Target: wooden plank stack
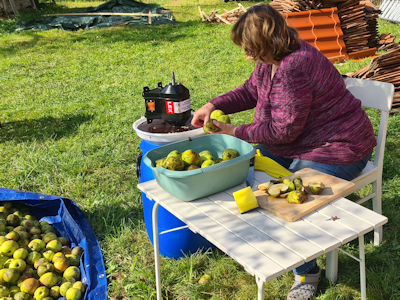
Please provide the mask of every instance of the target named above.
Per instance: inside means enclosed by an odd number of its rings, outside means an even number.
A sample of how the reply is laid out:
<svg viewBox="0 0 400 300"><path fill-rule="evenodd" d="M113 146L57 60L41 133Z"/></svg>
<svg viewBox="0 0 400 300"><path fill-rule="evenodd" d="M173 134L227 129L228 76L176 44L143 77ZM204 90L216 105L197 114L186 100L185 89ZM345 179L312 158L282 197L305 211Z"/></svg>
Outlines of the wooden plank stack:
<svg viewBox="0 0 400 300"><path fill-rule="evenodd" d="M380 50L390 50L395 48L400 47L400 46L397 42L396 44L395 41L396 37L391 34L392 33L384 34L384 33L380 35L378 39L378 45L377 49Z"/></svg>
<svg viewBox="0 0 400 300"><path fill-rule="evenodd" d="M282 13L286 13L304 11L315 9L325 8L330 7L333 5L329 6L324 5L323 0L296 0L290 1L292 0L275 0L270 3L271 6Z"/></svg>
<svg viewBox="0 0 400 300"><path fill-rule="evenodd" d="M225 12L219 15L215 9L208 14L207 14L198 6L199 13L201 18L203 22L210 23L219 23L232 24L236 23L241 16L248 10L239 3L237 8Z"/></svg>
<svg viewBox="0 0 400 300"><path fill-rule="evenodd" d="M296 12L300 11L304 11L316 9L328 8L332 7L336 7L340 3L348 0L274 0L269 4L274 8L282 13Z"/></svg>
<svg viewBox="0 0 400 300"><path fill-rule="evenodd" d="M372 59L370 65L355 72L349 75L350 77L366 79L374 80L392 83L395 87L394 94L394 98L391 113L398 112L400 111L400 45L391 50L386 53Z"/></svg>
<svg viewBox="0 0 400 300"><path fill-rule="evenodd" d="M370 48L376 48L378 45L378 24L377 20L379 16L380 12L380 10L374 5L371 2L367 1L361 1L362 5L364 5L365 18L367 23L367 29L369 33L370 31L370 37L368 40L368 44Z"/></svg>
<svg viewBox="0 0 400 300"><path fill-rule="evenodd" d="M347 52L350 53L359 51L369 49L368 42L369 38L371 37L371 33L368 32L368 25L365 19L364 6L359 3L359 0L348 0L338 5L338 12L344 37L343 38L346 45Z"/></svg>
<svg viewBox="0 0 400 300"><path fill-rule="evenodd" d="M297 12L302 11L297 3L289 0L275 0L270 3L270 5L278 11L282 13L284 13Z"/></svg>

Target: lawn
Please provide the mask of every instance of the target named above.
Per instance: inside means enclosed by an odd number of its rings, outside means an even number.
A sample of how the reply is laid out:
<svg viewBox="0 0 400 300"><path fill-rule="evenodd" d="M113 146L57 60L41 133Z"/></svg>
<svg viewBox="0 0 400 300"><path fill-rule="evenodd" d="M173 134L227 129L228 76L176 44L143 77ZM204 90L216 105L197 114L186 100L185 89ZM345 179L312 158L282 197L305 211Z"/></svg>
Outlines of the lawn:
<svg viewBox="0 0 400 300"><path fill-rule="evenodd" d="M130 26L71 32L54 30L43 32L28 32L8 33L17 23L13 20L0 20L0 65L0 186L10 188L62 196L74 200L88 217L102 247L107 272L109 299L155 299L155 287L153 251L145 230L140 193L136 187L138 181L135 170L140 140L132 130L132 123L144 114L144 102L141 94L144 86L155 87L158 81L168 82L173 70L177 80L190 89L193 109L198 108L210 99L243 83L249 76L254 66L251 62L245 61L242 51L232 43L229 36L231 25L203 24L198 14L197 4L207 13L214 8L229 9L237 6L236 2L225 3L220 0L161 0L148 2L157 3L172 10L179 24L158 26ZM203 254L198 253L176 261L164 257L161 261L163 296L167 299L254 299L257 288L254 280L238 263L216 250ZM383 175L383 212L390 220L384 228L384 240L380 247L374 247L372 234L366 237L367 299L400 299L400 266L399 217L400 176L397 169L400 162L400 114L390 116ZM323 278L318 291L318 299L360 299L358 262L340 253L338 282L333 286ZM265 291L265 299L284 299L294 279L291 272L267 283ZM43 3L41 13L68 11L89 6L96 6L102 2L57 2L57 7ZM359 61L350 61L336 66L342 74L358 70L368 64L370 59ZM400 36L400 25L379 21L379 31ZM233 123L238 124L251 121L251 111L233 115ZM213 278L207 285L198 285L198 281L205 272ZM357 256L357 245L350 243L344 248ZM368 111L374 126L378 126L377 114ZM320 257L319 264L324 268L324 257ZM25 13L21 18L31 17ZM244 7L252 2L243 2Z"/></svg>

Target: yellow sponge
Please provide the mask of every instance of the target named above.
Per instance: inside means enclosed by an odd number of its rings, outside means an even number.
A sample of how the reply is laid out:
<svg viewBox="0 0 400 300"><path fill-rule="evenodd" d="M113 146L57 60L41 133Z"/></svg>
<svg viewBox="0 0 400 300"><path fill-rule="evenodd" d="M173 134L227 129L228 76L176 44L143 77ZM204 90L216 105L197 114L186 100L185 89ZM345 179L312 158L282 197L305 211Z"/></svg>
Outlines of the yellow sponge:
<svg viewBox="0 0 400 300"><path fill-rule="evenodd" d="M237 191L233 193L233 196L239 209L239 212L242 213L246 212L250 210L258 207L258 203L256 198L250 186L245 188Z"/></svg>

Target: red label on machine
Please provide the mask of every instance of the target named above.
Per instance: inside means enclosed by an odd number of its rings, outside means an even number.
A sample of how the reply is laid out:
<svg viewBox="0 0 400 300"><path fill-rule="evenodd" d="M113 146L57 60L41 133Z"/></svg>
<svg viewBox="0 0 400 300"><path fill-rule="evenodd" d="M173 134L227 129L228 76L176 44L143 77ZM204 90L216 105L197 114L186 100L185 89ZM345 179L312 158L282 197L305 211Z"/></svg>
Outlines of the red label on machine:
<svg viewBox="0 0 400 300"><path fill-rule="evenodd" d="M166 113L168 114L172 114L176 113L174 111L174 101L165 101L166 105Z"/></svg>

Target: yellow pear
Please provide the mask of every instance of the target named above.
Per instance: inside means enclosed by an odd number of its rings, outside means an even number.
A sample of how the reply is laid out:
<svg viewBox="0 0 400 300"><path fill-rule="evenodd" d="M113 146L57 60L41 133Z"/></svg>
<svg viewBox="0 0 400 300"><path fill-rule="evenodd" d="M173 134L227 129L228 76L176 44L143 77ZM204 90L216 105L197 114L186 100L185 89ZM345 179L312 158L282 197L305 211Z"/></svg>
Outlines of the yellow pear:
<svg viewBox="0 0 400 300"><path fill-rule="evenodd" d="M4 269L0 269L0 283L5 283L4 279L3 278L4 274L7 269L8 268L2 268Z"/></svg>
<svg viewBox="0 0 400 300"><path fill-rule="evenodd" d="M49 288L48 288L45 286L41 286L37 288L34 293L34 299L37 300L41 300L49 295Z"/></svg>
<svg viewBox="0 0 400 300"><path fill-rule="evenodd" d="M60 241L57 239L56 239L49 241L46 245L46 249L51 250L54 252L58 252L62 249L62 245Z"/></svg>
<svg viewBox="0 0 400 300"><path fill-rule="evenodd" d="M29 242L28 247L33 251L38 251L42 250L45 246L45 244L43 240L36 238L38 239L34 239Z"/></svg>
<svg viewBox="0 0 400 300"><path fill-rule="evenodd" d="M50 296L54 298L54 299L58 299L60 295L60 286L54 285L56 286L51 287L50 290Z"/></svg>
<svg viewBox="0 0 400 300"><path fill-rule="evenodd" d="M31 296L27 293L26 293L19 291L14 294L14 298L12 299L17 300L30 300L31 298Z"/></svg>
<svg viewBox="0 0 400 300"><path fill-rule="evenodd" d="M62 252L58 252L54 254L52 258L52 261L53 263L57 260L61 258L65 258L65 256Z"/></svg>
<svg viewBox="0 0 400 300"><path fill-rule="evenodd" d="M35 291L40 285L39 281L37 279L33 278L27 278L29 279L25 279L21 284L20 288L22 292L27 293L31 295L33 295Z"/></svg>
<svg viewBox="0 0 400 300"><path fill-rule="evenodd" d="M13 258L16 259L23 259L23 260L27 258L28 254L29 254L27 249L25 248L20 248L16 250L13 254Z"/></svg>
<svg viewBox="0 0 400 300"><path fill-rule="evenodd" d="M41 284L42 284L50 288L58 283L59 279L59 278L55 273L51 272L47 272L41 276L39 280Z"/></svg>
<svg viewBox="0 0 400 300"><path fill-rule="evenodd" d="M17 282L20 276L18 269L14 268L9 268L8 270L7 268L3 275L3 280L8 283L13 284Z"/></svg>
<svg viewBox="0 0 400 300"><path fill-rule="evenodd" d="M0 297L7 297L9 295L9 291L7 287L2 285L0 285Z"/></svg>
<svg viewBox="0 0 400 300"><path fill-rule="evenodd" d="M82 292L80 293L84 293L86 289L86 285L80 281L77 281L73 283L72 287L75 288L79 289Z"/></svg>
<svg viewBox="0 0 400 300"><path fill-rule="evenodd" d="M62 273L67 269L70 265L67 259L65 258L66 257L62 258L55 260L54 265L54 269L59 272Z"/></svg>
<svg viewBox="0 0 400 300"><path fill-rule="evenodd" d="M11 257L15 251L19 248L19 246L17 242L13 240L7 240L2 243L0 247L0 253L1 253L9 257Z"/></svg>
<svg viewBox="0 0 400 300"><path fill-rule="evenodd" d="M13 259L10 264L9 267L10 268L15 268L21 273L25 270L26 266L26 264L25 260L21 259Z"/></svg>
<svg viewBox="0 0 400 300"><path fill-rule="evenodd" d="M60 287L59 292L61 296L65 297L66 295L67 290L72 287L73 284L70 282L65 282L63 283L62 283Z"/></svg>
<svg viewBox="0 0 400 300"><path fill-rule="evenodd" d="M80 300L82 295L81 291L79 289L75 288L71 287L73 288L69 288L66 293L66 296L65 296L67 300Z"/></svg>
<svg viewBox="0 0 400 300"><path fill-rule="evenodd" d="M79 268L75 266L70 266L64 271L63 276L63 277L69 281L75 281L79 279L81 275L80 272ZM72 279L74 280L71 280Z"/></svg>

